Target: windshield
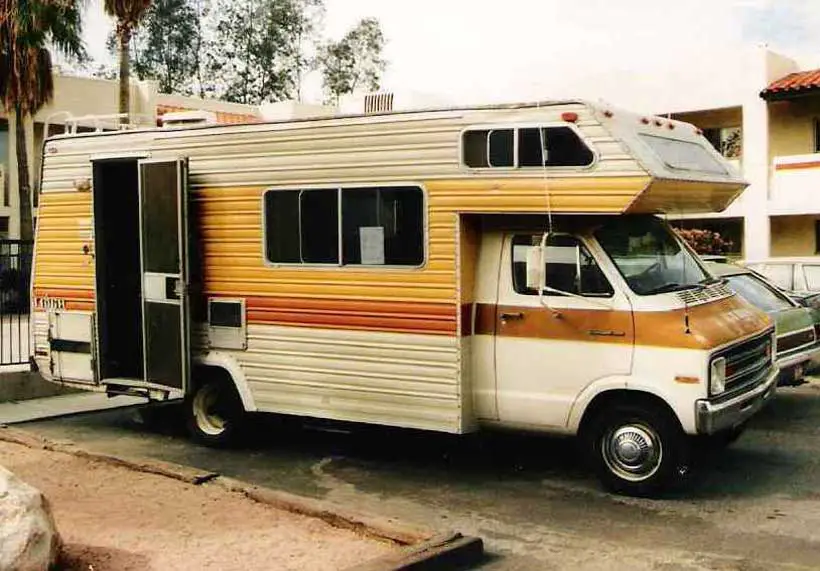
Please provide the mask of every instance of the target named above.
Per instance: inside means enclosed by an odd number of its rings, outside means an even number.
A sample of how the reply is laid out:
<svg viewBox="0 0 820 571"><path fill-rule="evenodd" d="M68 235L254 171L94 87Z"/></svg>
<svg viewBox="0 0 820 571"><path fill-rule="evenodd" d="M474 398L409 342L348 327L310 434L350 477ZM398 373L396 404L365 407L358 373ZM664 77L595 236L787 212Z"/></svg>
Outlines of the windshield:
<svg viewBox="0 0 820 571"><path fill-rule="evenodd" d="M633 216L614 218L603 225L593 234L610 257L633 291L640 295L646 295L697 288L711 278L692 255L681 243L665 223L653 216Z"/></svg>
<svg viewBox="0 0 820 571"><path fill-rule="evenodd" d="M747 274L728 276L727 280L731 289L752 304L766 312L773 312L790 309L794 307L785 297L768 286L755 276Z"/></svg>

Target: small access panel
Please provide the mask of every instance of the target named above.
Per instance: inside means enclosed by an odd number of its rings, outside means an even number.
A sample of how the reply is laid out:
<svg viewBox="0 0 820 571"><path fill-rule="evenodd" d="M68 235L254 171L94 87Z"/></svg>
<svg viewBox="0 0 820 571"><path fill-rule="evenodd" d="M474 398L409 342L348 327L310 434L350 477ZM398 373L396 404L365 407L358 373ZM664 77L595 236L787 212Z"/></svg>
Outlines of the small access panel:
<svg viewBox="0 0 820 571"><path fill-rule="evenodd" d="M188 256L188 225L187 160L143 160L139 162L139 178L142 278L143 292L143 329L145 380L148 385L180 391L186 391L190 365L190 340L188 283L189 279Z"/></svg>

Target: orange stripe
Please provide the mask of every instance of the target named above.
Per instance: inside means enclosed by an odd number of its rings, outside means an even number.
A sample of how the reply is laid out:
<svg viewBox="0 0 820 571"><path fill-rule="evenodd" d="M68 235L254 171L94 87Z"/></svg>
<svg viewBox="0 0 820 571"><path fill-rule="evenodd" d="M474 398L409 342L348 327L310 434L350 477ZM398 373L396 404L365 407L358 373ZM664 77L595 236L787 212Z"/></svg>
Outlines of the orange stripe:
<svg viewBox="0 0 820 571"><path fill-rule="evenodd" d="M71 290L49 289L36 288L34 291L35 306L40 299L47 298L51 300L64 300L65 304L65 309L79 311L95 311L95 298L94 291L90 290Z"/></svg>
<svg viewBox="0 0 820 571"><path fill-rule="evenodd" d="M820 162L816 161L808 161L804 162L790 163L775 164L775 170L788 170L807 169L816 168L820 167Z"/></svg>
<svg viewBox="0 0 820 571"><path fill-rule="evenodd" d="M659 312L638 312L599 310L560 309L557 316L547 309L527 307L478 304L473 330L477 334L558 340L628 344L647 346L709 350L760 332L771 326L769 318L762 312L734 296L719 301L679 310ZM509 314L511 318L504 320L501 314ZM687 312L689 325L688 332L686 326Z"/></svg>
<svg viewBox="0 0 820 571"><path fill-rule="evenodd" d="M457 326L457 306L453 304L411 303L368 301L261 297L246 298L247 321L254 324L285 325L323 328L423 333L455 335Z"/></svg>

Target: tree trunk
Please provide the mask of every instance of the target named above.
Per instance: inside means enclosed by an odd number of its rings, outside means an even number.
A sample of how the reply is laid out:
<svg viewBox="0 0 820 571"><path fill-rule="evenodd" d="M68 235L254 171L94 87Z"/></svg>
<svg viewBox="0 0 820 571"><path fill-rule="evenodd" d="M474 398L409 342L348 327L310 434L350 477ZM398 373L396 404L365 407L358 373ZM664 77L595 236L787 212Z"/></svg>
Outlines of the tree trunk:
<svg viewBox="0 0 820 571"><path fill-rule="evenodd" d="M32 221L31 198L26 140L25 133L25 115L19 105L15 106L17 175L19 199L20 221L20 238L24 240L31 240L33 236Z"/></svg>
<svg viewBox="0 0 820 571"><path fill-rule="evenodd" d="M118 35L120 40L119 51L119 113L124 115L120 120L121 123L128 123L130 115L130 45L131 33L130 29L124 27L120 30Z"/></svg>

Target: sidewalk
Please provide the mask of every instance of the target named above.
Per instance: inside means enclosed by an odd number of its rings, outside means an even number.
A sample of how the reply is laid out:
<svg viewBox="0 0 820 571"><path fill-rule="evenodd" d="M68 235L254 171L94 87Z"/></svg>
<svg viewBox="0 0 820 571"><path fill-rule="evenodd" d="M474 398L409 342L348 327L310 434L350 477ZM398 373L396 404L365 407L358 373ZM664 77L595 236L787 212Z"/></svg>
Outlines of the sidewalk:
<svg viewBox="0 0 820 571"><path fill-rule="evenodd" d="M67 415L132 406L147 403L145 399L136 397L122 396L109 397L104 393L82 392L78 393L17 401L0 402L0 424L13 424Z"/></svg>
<svg viewBox="0 0 820 571"><path fill-rule="evenodd" d="M213 484L197 485L69 454L0 441L0 456L5 467L43 492L51 504L59 531L64 541L63 564L57 568L66 571L159 571L165 569L239 571L259 569L331 571L357 565L401 551L395 543L374 538L356 530L339 529L319 519L296 514L254 501L244 495Z"/></svg>

